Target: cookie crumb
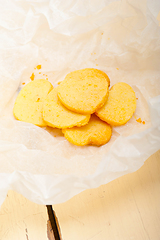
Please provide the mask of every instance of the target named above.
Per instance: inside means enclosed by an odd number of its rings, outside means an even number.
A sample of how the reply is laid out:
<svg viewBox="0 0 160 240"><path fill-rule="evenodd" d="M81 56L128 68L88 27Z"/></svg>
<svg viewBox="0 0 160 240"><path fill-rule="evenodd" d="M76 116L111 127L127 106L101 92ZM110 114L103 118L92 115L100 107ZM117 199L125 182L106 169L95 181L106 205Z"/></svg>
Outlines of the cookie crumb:
<svg viewBox="0 0 160 240"><path fill-rule="evenodd" d="M142 123L142 122L141 118L136 119L137 122Z"/></svg>
<svg viewBox="0 0 160 240"><path fill-rule="evenodd" d="M37 67L37 69L41 69L41 65L37 65L36 69Z"/></svg>
<svg viewBox="0 0 160 240"><path fill-rule="evenodd" d="M145 121L142 121L141 118L139 118L135 120L140 123L145 124Z"/></svg>
<svg viewBox="0 0 160 240"><path fill-rule="evenodd" d="M30 78L32 81L33 81L35 77L34 73L33 72Z"/></svg>

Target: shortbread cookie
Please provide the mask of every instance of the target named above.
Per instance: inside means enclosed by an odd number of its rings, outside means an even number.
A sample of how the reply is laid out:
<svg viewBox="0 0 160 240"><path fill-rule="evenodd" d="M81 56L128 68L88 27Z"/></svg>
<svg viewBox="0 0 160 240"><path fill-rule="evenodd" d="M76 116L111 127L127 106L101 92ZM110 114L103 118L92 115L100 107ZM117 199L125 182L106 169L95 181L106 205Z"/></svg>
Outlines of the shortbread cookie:
<svg viewBox="0 0 160 240"><path fill-rule="evenodd" d="M87 124L90 118L90 115L84 115L77 113L72 112L62 105L58 98L57 93L57 88L54 88L48 95L44 102L43 109L43 117L48 126L59 128L70 128L74 126L79 126L79 127L84 125Z"/></svg>
<svg viewBox="0 0 160 240"><path fill-rule="evenodd" d="M86 125L82 127L76 127L65 129L62 130L66 139L70 142L74 144L79 146L90 145L94 145L99 146L107 143L110 139L112 134L112 130L110 126L105 122L104 122L97 117L97 116L93 114L90 119L89 123Z"/></svg>
<svg viewBox="0 0 160 240"><path fill-rule="evenodd" d="M86 68L89 70L95 70L93 71L101 74L102 74L106 79L108 83L108 88L110 85L110 80L107 74L104 72L98 69L92 68Z"/></svg>
<svg viewBox="0 0 160 240"><path fill-rule="evenodd" d="M104 106L100 109L96 111L96 114L99 118L113 126L117 126L122 125L129 121L135 111L136 107L136 98L135 93L132 88L132 87L127 84L123 82L119 82L113 86L109 92L108 100L106 102Z"/></svg>
<svg viewBox="0 0 160 240"><path fill-rule="evenodd" d="M40 80L35 80L31 82L30 82L25 86L22 89L18 95L14 105L13 112L14 115L16 119L22 121L32 123L38 126L45 126L47 125L43 119L43 114L42 116L43 110L43 102L46 97L48 94L53 88L52 84L48 81L43 79L38 79Z"/></svg>
<svg viewBox="0 0 160 240"><path fill-rule="evenodd" d="M68 74L58 87L58 96L63 105L72 111L83 114L91 114L101 107L102 107L105 102L106 102L108 95L108 82L105 76L100 72L102 71L97 71L97 69L88 68L80 70L74 71Z"/></svg>

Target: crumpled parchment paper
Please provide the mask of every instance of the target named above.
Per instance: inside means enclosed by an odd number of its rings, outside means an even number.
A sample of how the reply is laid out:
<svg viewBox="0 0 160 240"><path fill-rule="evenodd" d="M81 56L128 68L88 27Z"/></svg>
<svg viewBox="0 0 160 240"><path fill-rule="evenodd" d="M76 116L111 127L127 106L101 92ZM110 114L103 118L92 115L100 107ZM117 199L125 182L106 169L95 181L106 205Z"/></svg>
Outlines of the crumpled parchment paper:
<svg viewBox="0 0 160 240"><path fill-rule="evenodd" d="M34 202L42 204L53 204L63 202L80 192L88 188L95 188L125 174L135 171L140 168L148 157L160 148L160 69L159 65L160 55L160 30L156 16L160 4L149 1L129 0L116 1L108 0L74 0L46 1L22 0L8 1L0 2L0 204L2 204L9 189L15 190ZM63 137L61 131L47 127L41 128L28 123L20 122L14 119L12 111L15 99L20 90L30 79L31 74L34 73L35 79L40 78L48 79L55 86L64 79L65 75L71 71L88 67L98 68L106 72L111 79L111 86L117 82L123 81L131 85L136 93L137 101L137 108L133 117L126 125L113 128L113 134L110 142L100 147L89 146L85 147L78 147L71 144ZM137 122L140 117L145 124ZM41 69L36 69L36 65L41 65Z"/></svg>

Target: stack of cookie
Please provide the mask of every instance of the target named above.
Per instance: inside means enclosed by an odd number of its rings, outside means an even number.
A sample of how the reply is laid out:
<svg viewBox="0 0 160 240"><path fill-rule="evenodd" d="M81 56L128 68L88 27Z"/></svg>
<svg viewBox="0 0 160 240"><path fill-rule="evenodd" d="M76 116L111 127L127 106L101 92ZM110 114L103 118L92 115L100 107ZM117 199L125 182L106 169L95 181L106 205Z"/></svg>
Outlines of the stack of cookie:
<svg viewBox="0 0 160 240"><path fill-rule="evenodd" d="M22 121L30 122L41 127L47 125L56 128L60 128L64 134L65 138L70 142L76 145L82 146L87 145L95 145L99 146L105 144L110 140L112 133L112 126L117 126L125 124L132 116L136 108L136 98L133 89L127 84L122 82L115 84L109 91L110 82L109 77L101 70L90 68L74 71L68 74L58 87L54 88L52 86L48 81L42 79L31 82L24 87L19 94L16 100L13 111L15 118Z"/></svg>

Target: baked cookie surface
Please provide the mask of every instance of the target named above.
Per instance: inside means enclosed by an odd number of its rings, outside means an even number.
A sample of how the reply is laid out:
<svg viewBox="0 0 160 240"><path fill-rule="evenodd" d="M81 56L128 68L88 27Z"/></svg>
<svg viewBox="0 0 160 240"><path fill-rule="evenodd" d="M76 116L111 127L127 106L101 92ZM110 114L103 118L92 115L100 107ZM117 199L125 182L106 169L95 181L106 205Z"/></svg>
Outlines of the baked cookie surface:
<svg viewBox="0 0 160 240"><path fill-rule="evenodd" d="M123 82L119 82L112 86L111 90L110 88L108 99L102 108L96 111L96 115L101 119L109 124L113 126L119 126L124 124L129 121L136 109L136 98L135 93L132 88L132 87L127 84Z"/></svg>
<svg viewBox="0 0 160 240"><path fill-rule="evenodd" d="M70 142L74 144L79 146L90 145L94 145L99 146L107 143L110 139L112 134L112 130L110 126L105 122L104 122L97 117L97 116L93 114L90 119L89 123L86 125L82 127L76 127L65 129L62 130L66 139Z"/></svg>
<svg viewBox="0 0 160 240"><path fill-rule="evenodd" d="M58 98L57 93L57 88L54 88L47 96L44 102L43 109L43 117L48 126L59 128L70 128L74 126L79 126L79 127L84 125L87 124L90 118L90 115L84 115L77 113L71 111L62 105Z"/></svg>
<svg viewBox="0 0 160 240"><path fill-rule="evenodd" d="M96 74L96 72L102 74L106 79L108 83L108 88L110 85L110 80L107 74L101 70L94 68L85 68L92 71L93 69Z"/></svg>
<svg viewBox="0 0 160 240"><path fill-rule="evenodd" d="M102 107L105 102L106 102L108 95L108 87L109 83L105 76L101 73L102 71L95 69L90 68L86 68L86 69L77 70L72 72L68 74L58 87L58 96L60 100L64 106L72 111L77 112L83 114L91 114L95 112L98 108Z"/></svg>
<svg viewBox="0 0 160 240"><path fill-rule="evenodd" d="M16 99L13 110L13 114L16 119L22 121L32 123L38 126L44 126L48 125L44 122L42 112L43 114L43 102L46 97L48 94L53 88L52 84L48 81L43 79L39 79L28 83L27 85L23 87L21 91L19 93Z"/></svg>

